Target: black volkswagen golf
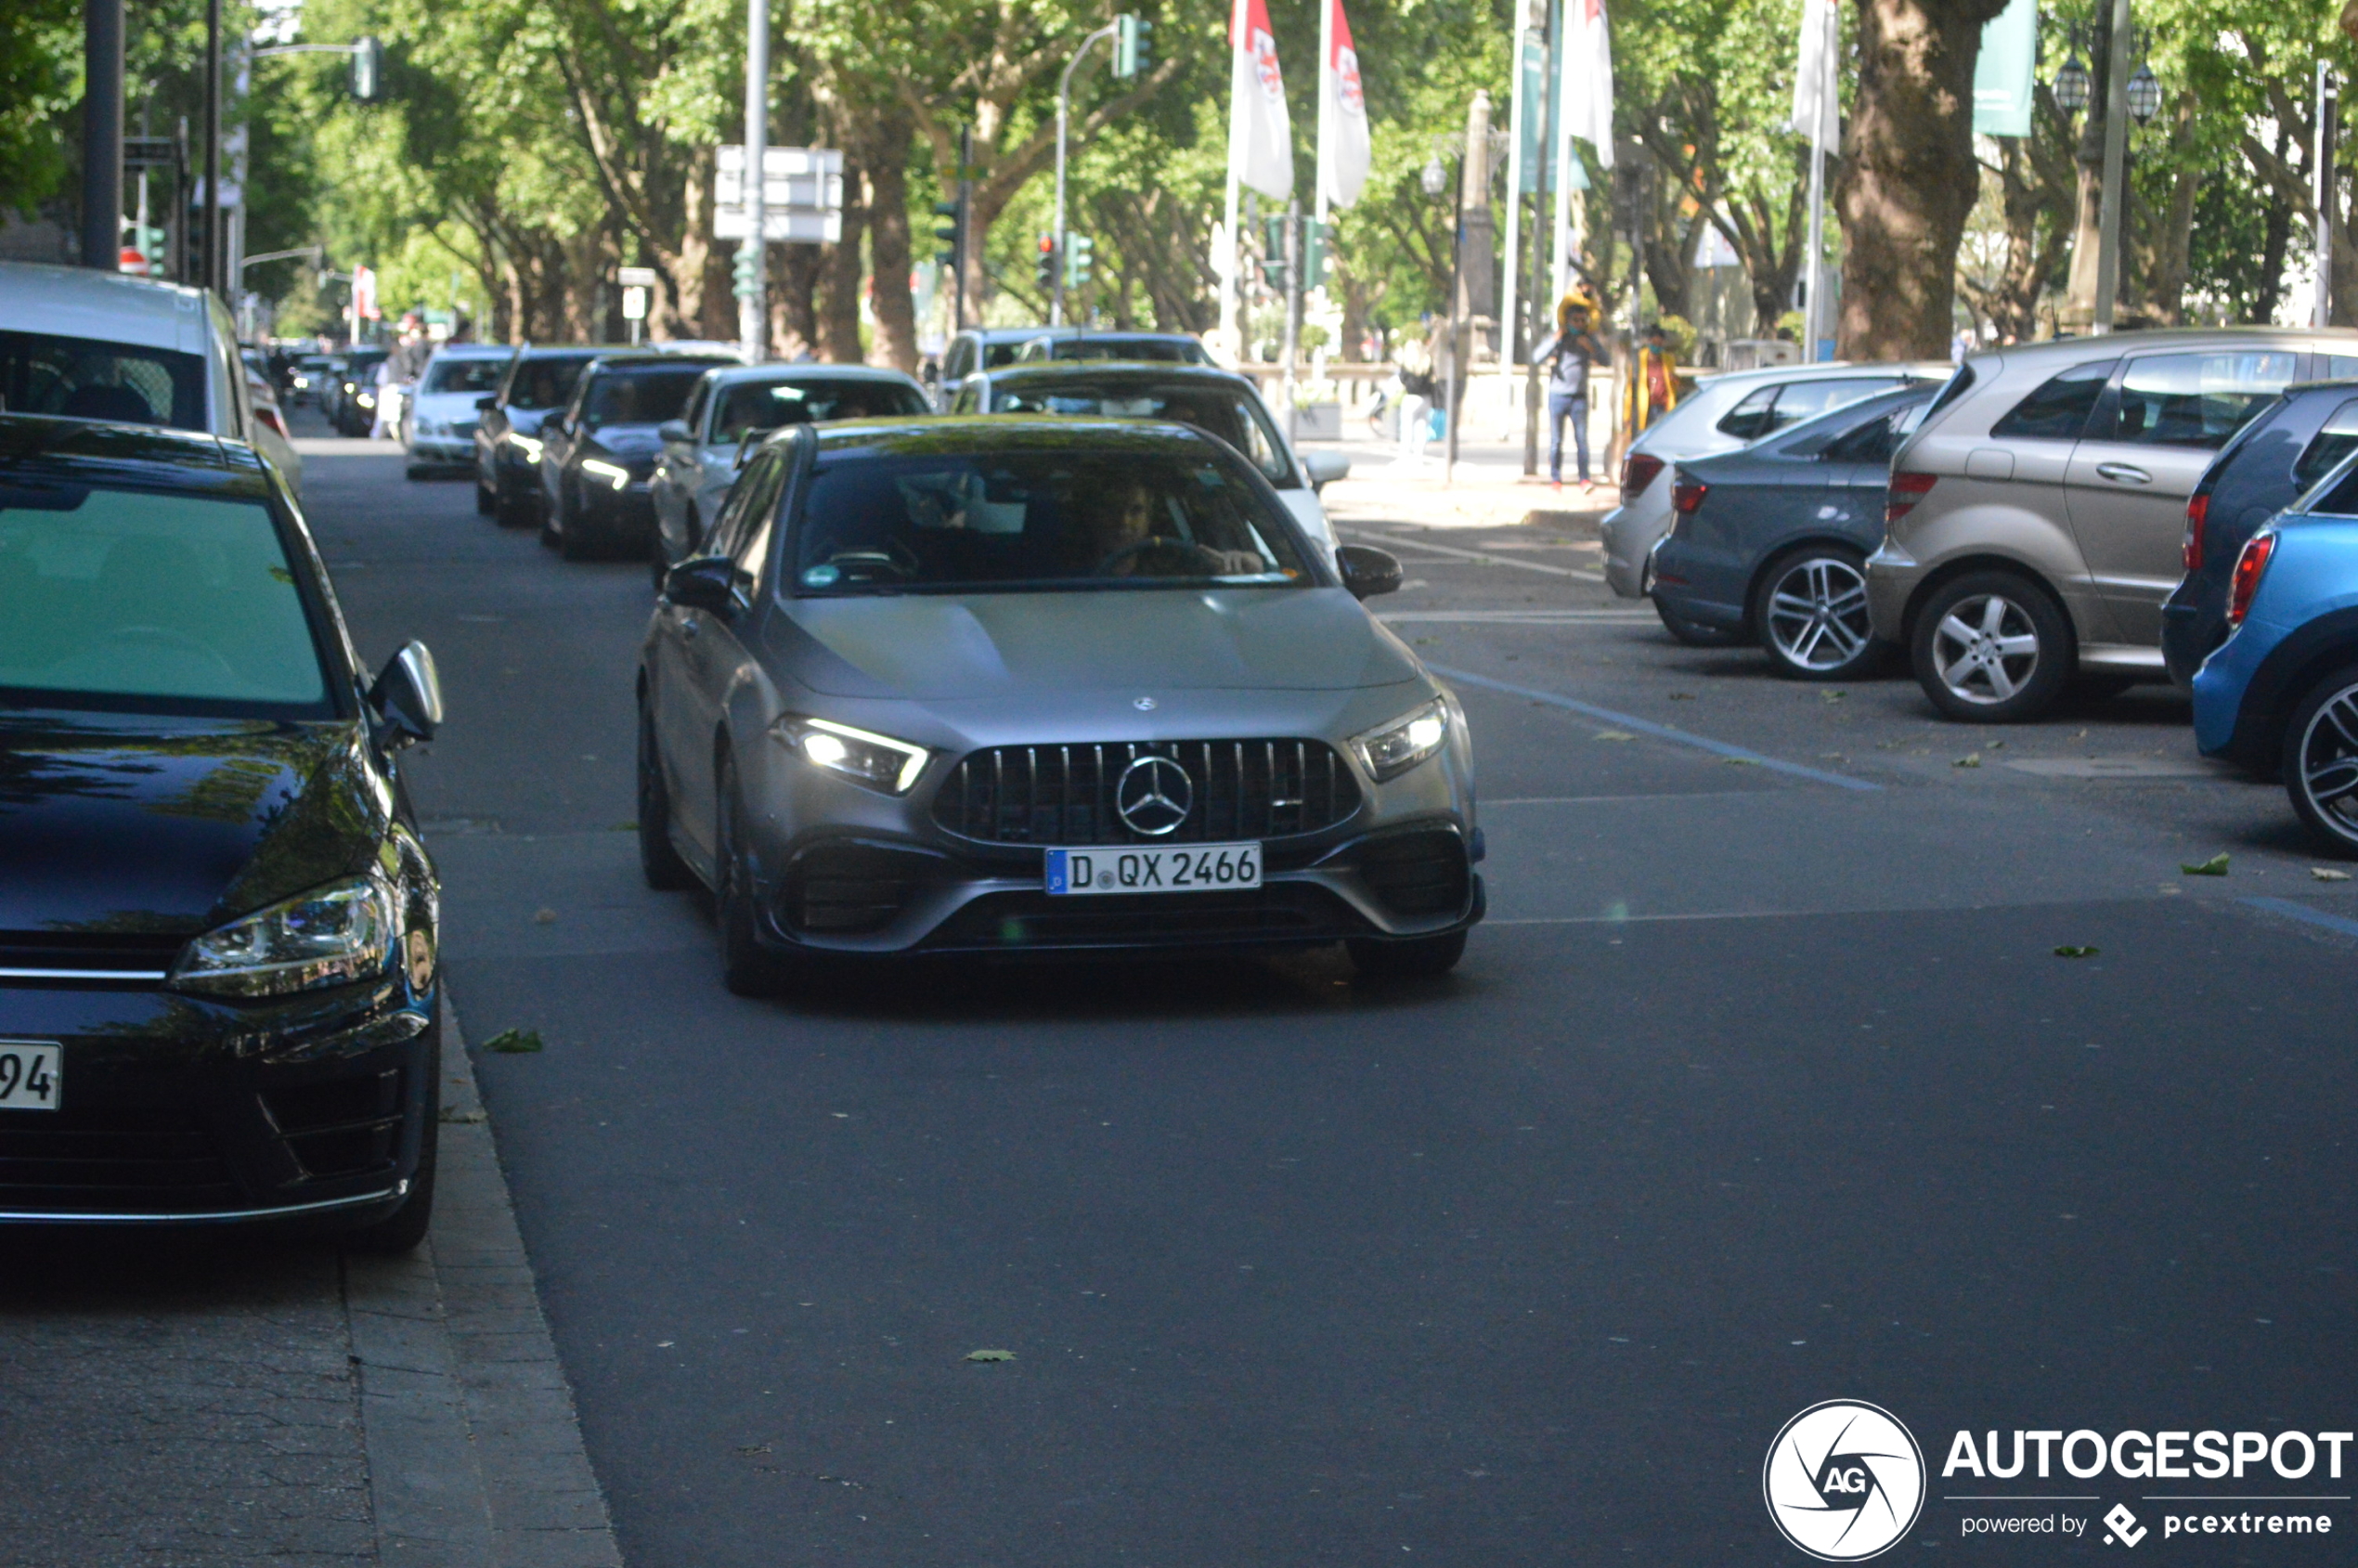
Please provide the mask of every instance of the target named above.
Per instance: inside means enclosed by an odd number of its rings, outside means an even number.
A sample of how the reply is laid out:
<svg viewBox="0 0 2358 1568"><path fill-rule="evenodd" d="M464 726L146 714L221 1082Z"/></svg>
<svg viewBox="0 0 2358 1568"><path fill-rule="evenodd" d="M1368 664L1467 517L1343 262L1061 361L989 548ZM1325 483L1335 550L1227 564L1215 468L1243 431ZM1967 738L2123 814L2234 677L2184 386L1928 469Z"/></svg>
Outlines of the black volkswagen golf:
<svg viewBox="0 0 2358 1568"><path fill-rule="evenodd" d="M277 475L244 447L196 434L0 415L0 1222L155 1224L292 1221L354 1230L362 1245L405 1250L423 1236L434 1191L439 1037L436 881L395 764L400 747L431 735L441 707L431 655L412 642L372 682L364 679L304 522Z"/></svg>

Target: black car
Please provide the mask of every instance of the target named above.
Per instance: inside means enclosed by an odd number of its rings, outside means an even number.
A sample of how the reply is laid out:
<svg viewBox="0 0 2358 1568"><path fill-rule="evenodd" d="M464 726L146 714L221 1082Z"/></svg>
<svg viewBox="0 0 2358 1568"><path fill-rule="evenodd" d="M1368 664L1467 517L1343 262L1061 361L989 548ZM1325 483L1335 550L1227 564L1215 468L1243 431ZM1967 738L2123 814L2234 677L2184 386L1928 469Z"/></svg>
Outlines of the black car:
<svg viewBox="0 0 2358 1568"><path fill-rule="evenodd" d="M356 437L368 436L373 425L377 391L375 378L377 369L389 356L389 351L382 348L354 348L343 356L330 387L331 401L327 410L331 423L340 434Z"/></svg>
<svg viewBox="0 0 2358 1568"><path fill-rule="evenodd" d="M2244 544L2272 517L2291 505L2358 446L2358 381L2339 380L2291 387L2247 424L2214 458L2189 498L2183 555L2185 575L2162 609L2161 646L2170 677L2183 688L2229 632L2226 616L2232 570Z"/></svg>
<svg viewBox="0 0 2358 1568"><path fill-rule="evenodd" d="M707 368L742 363L732 356L635 353L604 355L585 369L567 405L540 426L539 501L543 542L556 546L566 560L584 560L608 554L646 560L656 538L656 518L649 486L662 450L660 426L679 419Z"/></svg>
<svg viewBox="0 0 2358 1568"><path fill-rule="evenodd" d="M434 1195L439 1051L437 882L395 766L398 748L432 735L441 707L431 655L412 642L371 683L357 666L329 581L296 505L275 472L244 446L190 433L0 415L0 1222L136 1224L286 1222L354 1230L362 1245L405 1250L423 1235Z"/></svg>
<svg viewBox="0 0 2358 1568"><path fill-rule="evenodd" d="M501 526L520 527L538 523L539 433L544 421L569 401L584 369L613 348L525 344L511 363L496 393L478 406L483 409L473 435L477 512L494 517Z"/></svg>

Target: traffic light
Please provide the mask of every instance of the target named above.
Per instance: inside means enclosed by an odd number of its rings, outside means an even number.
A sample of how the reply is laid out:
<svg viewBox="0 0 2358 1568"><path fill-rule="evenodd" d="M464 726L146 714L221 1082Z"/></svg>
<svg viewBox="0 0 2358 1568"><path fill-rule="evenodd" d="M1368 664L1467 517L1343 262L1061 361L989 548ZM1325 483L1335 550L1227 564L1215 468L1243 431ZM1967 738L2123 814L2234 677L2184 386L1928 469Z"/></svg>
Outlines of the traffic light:
<svg viewBox="0 0 2358 1568"><path fill-rule="evenodd" d="M1121 79L1134 78L1151 69L1151 23L1136 14L1126 13L1117 16L1114 55L1114 75Z"/></svg>
<svg viewBox="0 0 2358 1568"><path fill-rule="evenodd" d="M1304 287L1312 290L1322 286L1326 279L1328 225L1315 218L1304 217L1302 221L1302 253Z"/></svg>
<svg viewBox="0 0 2358 1568"><path fill-rule="evenodd" d="M1044 292L1052 292L1056 288L1057 273L1057 256L1056 241L1053 236L1043 235L1039 239L1036 269L1036 280L1039 288Z"/></svg>
<svg viewBox="0 0 2358 1568"><path fill-rule="evenodd" d="M1263 218L1263 270L1266 286L1273 292L1282 294L1289 292L1290 286L1286 256L1286 217L1280 215Z"/></svg>
<svg viewBox="0 0 2358 1568"><path fill-rule="evenodd" d="M962 272L965 227L961 201L935 202L933 212L937 219L946 223L948 227L936 227L933 235L941 247L936 253L937 264L955 275Z"/></svg>
<svg viewBox="0 0 2358 1568"><path fill-rule="evenodd" d="M356 100L369 102L381 99L383 89L383 47L381 40L373 36L363 36L351 48L351 92Z"/></svg>
<svg viewBox="0 0 2358 1568"><path fill-rule="evenodd" d="M761 264L762 247L759 241L748 239L740 242L733 260L733 293L739 298L758 298L762 292Z"/></svg>
<svg viewBox="0 0 2358 1568"><path fill-rule="evenodd" d="M1084 235L1069 235L1068 239L1068 253L1065 264L1065 286L1068 292L1078 290L1091 282L1094 264L1094 239Z"/></svg>

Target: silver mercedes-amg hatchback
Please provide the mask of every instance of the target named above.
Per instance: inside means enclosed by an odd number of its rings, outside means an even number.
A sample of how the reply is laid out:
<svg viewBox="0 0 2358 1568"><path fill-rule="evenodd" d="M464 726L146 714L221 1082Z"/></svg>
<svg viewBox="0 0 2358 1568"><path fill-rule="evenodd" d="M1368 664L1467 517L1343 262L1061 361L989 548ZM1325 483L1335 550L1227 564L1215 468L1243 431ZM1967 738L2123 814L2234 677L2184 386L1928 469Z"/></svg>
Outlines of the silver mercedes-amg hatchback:
<svg viewBox="0 0 2358 1568"><path fill-rule="evenodd" d="M1397 587L1399 564L1379 551L1346 546L1334 564L1310 546L1264 477L1223 442L1177 423L1001 417L798 426L767 441L733 487L699 555L673 568L653 616L639 672L639 830L645 875L654 888L714 890L727 983L750 993L789 985L815 955L1347 943L1358 966L1379 974L1436 974L1456 963L1483 907L1470 741L1459 704L1356 600Z"/></svg>

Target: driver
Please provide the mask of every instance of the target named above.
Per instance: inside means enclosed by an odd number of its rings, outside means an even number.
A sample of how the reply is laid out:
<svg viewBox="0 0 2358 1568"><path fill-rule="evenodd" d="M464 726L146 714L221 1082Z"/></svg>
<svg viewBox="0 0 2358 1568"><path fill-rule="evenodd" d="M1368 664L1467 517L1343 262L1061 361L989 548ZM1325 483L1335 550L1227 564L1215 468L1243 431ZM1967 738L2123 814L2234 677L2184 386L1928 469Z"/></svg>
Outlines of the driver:
<svg viewBox="0 0 2358 1568"><path fill-rule="evenodd" d="M1154 532L1160 499L1150 486L1134 478L1113 486L1093 515L1090 542L1096 553L1095 570L1098 575L1122 577L1138 576L1250 575L1266 569L1259 553L1249 551L1222 551Z"/></svg>

